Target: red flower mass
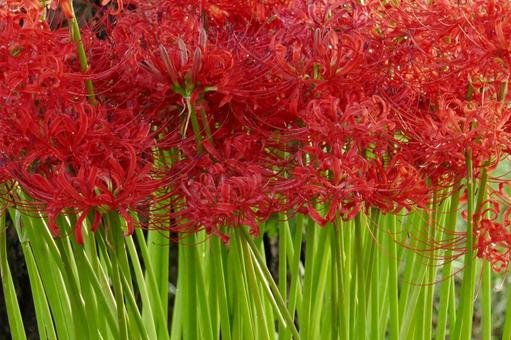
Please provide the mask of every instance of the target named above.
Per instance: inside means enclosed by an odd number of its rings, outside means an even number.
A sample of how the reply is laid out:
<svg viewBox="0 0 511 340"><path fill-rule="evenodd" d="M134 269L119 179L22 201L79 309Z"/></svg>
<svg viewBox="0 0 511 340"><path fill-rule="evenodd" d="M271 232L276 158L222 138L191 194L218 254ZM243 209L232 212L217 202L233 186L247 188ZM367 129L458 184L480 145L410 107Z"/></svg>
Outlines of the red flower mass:
<svg viewBox="0 0 511 340"><path fill-rule="evenodd" d="M322 226L338 217L349 220L362 210L377 208L385 213L427 207L435 192L459 186L466 174L465 153L471 149L476 176L497 164L511 150L508 83L511 70L511 4L507 1L417 1L383 5L380 1L313 1L141 1L103 1L87 13L75 13L81 26L81 38L90 67L85 72L77 51L76 31L71 34L66 20L75 20L69 1L52 2L52 6L42 7L38 1L6 1L0 8L0 178L5 185L5 204L17 204L48 215L48 226L58 235L57 215L72 213L79 214L75 235L80 243L83 222L97 229L104 214L115 210L126 220L130 233L136 225L188 233L203 229L227 241L227 228L248 225L256 235L262 222L279 213L296 211L309 215ZM510 254L495 250L494 244L508 248L509 231L494 220L479 216L476 224L477 254L504 268ZM97 102L88 101L85 79L92 81ZM135 222L132 213L146 215Z"/></svg>

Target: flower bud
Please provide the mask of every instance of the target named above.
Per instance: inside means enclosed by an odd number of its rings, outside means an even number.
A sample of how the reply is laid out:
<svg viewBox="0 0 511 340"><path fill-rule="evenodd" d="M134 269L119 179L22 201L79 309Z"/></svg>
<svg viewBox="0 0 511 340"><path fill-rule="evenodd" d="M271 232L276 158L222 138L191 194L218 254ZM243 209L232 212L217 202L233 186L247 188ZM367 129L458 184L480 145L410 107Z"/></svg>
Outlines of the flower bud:
<svg viewBox="0 0 511 340"><path fill-rule="evenodd" d="M74 18L74 15L73 10L69 1L71 0L63 0L65 1L61 1L61 8L63 13L68 20L70 20Z"/></svg>
<svg viewBox="0 0 511 340"><path fill-rule="evenodd" d="M199 32L199 46L202 50L206 50L207 44L208 39L206 30L202 27L201 28Z"/></svg>
<svg viewBox="0 0 511 340"><path fill-rule="evenodd" d="M180 58L181 66L185 66L188 62L188 51L186 45L182 39L180 38L176 40L178 45Z"/></svg>
<svg viewBox="0 0 511 340"><path fill-rule="evenodd" d="M202 66L202 53L200 48L196 48L194 53L192 67L192 83L196 83L198 75L201 70Z"/></svg>
<svg viewBox="0 0 511 340"><path fill-rule="evenodd" d="M170 58L166 49L163 45L160 45L160 55L161 57L167 72L170 77L173 84L178 84L178 79L177 72Z"/></svg>

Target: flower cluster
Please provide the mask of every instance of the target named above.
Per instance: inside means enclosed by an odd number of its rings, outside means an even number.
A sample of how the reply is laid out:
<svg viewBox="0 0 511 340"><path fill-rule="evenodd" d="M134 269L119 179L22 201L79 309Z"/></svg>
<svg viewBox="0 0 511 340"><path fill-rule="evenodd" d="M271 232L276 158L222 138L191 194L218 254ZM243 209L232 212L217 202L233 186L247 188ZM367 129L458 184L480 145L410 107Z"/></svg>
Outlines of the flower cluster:
<svg viewBox="0 0 511 340"><path fill-rule="evenodd" d="M47 215L53 232L58 235L57 215L72 212L80 215L76 230L78 241L85 218L96 229L104 213L115 210L127 220L131 232L135 224L187 233L203 229L227 240L226 228L247 224L256 235L260 224L277 213L294 211L306 214L323 225L339 217L348 221L363 209L376 208L385 213L428 207L434 193L458 186L467 175L465 156L469 149L476 174L493 167L510 152L511 136L508 82L511 71L511 3L507 1L411 1L395 6L390 1L318 1L294 0L128 1L104 2L89 13L79 14L81 40L90 66L86 70L78 54L76 34L69 20L76 20L67 0L44 7L33 1L9 1L0 8L0 178L10 189L5 201L34 207ZM494 235L491 221L482 217L476 228L479 235ZM479 255L496 262L490 252L480 250ZM480 236L479 248L485 248L486 237ZM148 215L134 220L133 212ZM91 82L96 100L91 101ZM31 198L24 200L19 188Z"/></svg>

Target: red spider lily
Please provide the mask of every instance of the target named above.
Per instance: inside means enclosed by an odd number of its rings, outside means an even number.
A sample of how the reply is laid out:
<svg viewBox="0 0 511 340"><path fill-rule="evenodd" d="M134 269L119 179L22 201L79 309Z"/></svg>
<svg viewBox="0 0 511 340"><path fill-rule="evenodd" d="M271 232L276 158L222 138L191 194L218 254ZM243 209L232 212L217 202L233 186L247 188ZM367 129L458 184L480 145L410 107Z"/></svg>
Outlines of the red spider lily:
<svg viewBox="0 0 511 340"><path fill-rule="evenodd" d="M505 104L506 96L505 83L509 76L509 63L503 53L508 47L501 39L508 34L501 23L501 18L507 18L511 10L509 3L479 1L467 3L441 1L431 5L421 2L407 3L402 6L379 8L374 12L379 34L386 48L387 60L384 64L387 75L382 85L385 99L391 106L391 116L406 139L401 145L400 155L416 168L434 187L446 187L458 182L466 176L465 152L468 148L473 151L473 160L476 174L483 168L490 168L508 149L509 140L508 129L510 111ZM474 221L479 256L492 261L495 270L508 265L508 234L506 225L480 215Z"/></svg>
<svg viewBox="0 0 511 340"><path fill-rule="evenodd" d="M473 156L476 167L492 165L507 148L509 136L505 129L509 118L509 110L501 110L501 104L491 100L485 105L479 106L472 102L466 102L455 100L448 102L443 97L438 105L439 110L435 112L430 110L417 108L415 112L398 112L400 128L404 130L407 136L407 142L403 145L402 154L425 173L432 182L442 186L457 182L465 176L465 160L464 151L469 146L473 151Z"/></svg>
<svg viewBox="0 0 511 340"><path fill-rule="evenodd" d="M203 228L209 233L215 234L227 241L228 239L223 229L227 227L236 227L242 225L250 226L252 234L259 234L259 225L272 215L286 209L289 205L285 198L285 194L290 190L297 187L296 181L288 180L282 175L272 171L272 164L276 164L279 160L267 152L271 144L265 145L266 139L262 136L239 133L223 139L223 147L214 149L209 143L205 143L206 154L202 155L195 163L193 170L187 172L178 170L190 161L185 160L176 165L177 172L182 174L175 183L176 188L173 194L177 196L174 216L177 225L172 230L184 232L192 232Z"/></svg>
<svg viewBox="0 0 511 340"><path fill-rule="evenodd" d="M16 144L4 145L9 162L8 170L27 193L34 199L42 204L49 218L49 224L55 234L59 232L55 224L55 219L58 214L67 210L80 211L85 215L94 208L101 212L116 209L128 222L128 233L132 232L133 225L127 211L137 209L140 204L151 201L152 194L163 184L155 175L151 153L152 139L147 124L140 124L130 119L127 112L107 112L102 106L94 107L75 106L74 110L44 108L45 116L37 117L19 107L14 116L5 112L4 124L6 128L2 135L2 140L7 143L17 140ZM107 114L121 116L114 121L106 119ZM80 224L77 224L77 240L81 243Z"/></svg>
<svg viewBox="0 0 511 340"><path fill-rule="evenodd" d="M260 224L274 214L296 209L324 224L339 216L349 221L361 210L375 207L386 213L426 206L435 191L458 185L466 175L465 150L471 148L476 175L509 152L511 111L502 103L510 97L505 90L509 72L510 6L496 1L471 1L406 2L397 7L374 0L364 5L349 1L152 1L102 1L109 8L85 23L82 36L91 67L87 74L82 74L68 31L41 21L34 2L25 2L26 10L3 9L0 27L0 96L3 105L0 138L3 178L16 180L46 213L56 234L55 216L67 212L78 213L77 236L80 240L81 224L94 214L94 229L106 210L118 211L132 228L130 211L146 212L157 199L164 207L152 213L154 227L170 219L173 232L194 232L202 229L226 239L225 226L249 225L255 235ZM479 236L480 256L498 261L490 240L505 246L502 227L482 217ZM85 103L84 79L93 79L98 103L95 108ZM59 4L67 18L71 15L68 1ZM22 13L32 6L34 13ZM162 156L153 156L158 147Z"/></svg>
<svg viewBox="0 0 511 340"><path fill-rule="evenodd" d="M405 83L412 88L438 94L453 93L462 98L466 95L468 82L478 88L490 79L499 81L509 73L509 62L508 57L509 45L504 42L505 38L509 34L502 24L511 12L510 5L494 1L479 1L461 4L454 1L440 1L431 6L421 2L406 3L399 6L386 8L379 17L377 25L382 38L393 42L387 46L392 54L388 64L392 79ZM486 98L491 94L485 89ZM473 95L481 93L477 91Z"/></svg>
<svg viewBox="0 0 511 340"><path fill-rule="evenodd" d="M465 175L464 152L467 147L473 148L476 167L491 164L506 147L508 137L504 127L508 124L509 114L502 103L502 81L510 76L502 61L500 66L492 66L495 61L495 45L502 45L500 37L505 35L500 23L500 16L506 17L511 10L510 6L496 6L496 2L477 2L474 6L447 1L443 1L432 6L419 2L396 7L388 6L377 18L379 33L387 46L388 60L385 64L389 75L385 81L386 98L395 110L399 127L407 137L408 141L404 151L411 162L420 166L434 183L454 183ZM477 8L477 17L472 16L473 8Z"/></svg>
<svg viewBox="0 0 511 340"><path fill-rule="evenodd" d="M501 222L498 221L502 212L500 203L493 199L489 199L484 205L486 209L474 215L474 232L475 244L474 246L477 251L477 256L489 261L494 271L499 272L508 268L509 263L511 260L511 235L509 215L511 210L507 209L504 211Z"/></svg>
<svg viewBox="0 0 511 340"><path fill-rule="evenodd" d="M188 8L179 8L170 1L161 6L150 2L136 3L136 10L123 12L117 16L115 26L108 27L106 33L110 38L102 42L95 39L85 40L87 50L91 52L91 73L101 75L97 77L95 83L98 93L106 98L113 105L125 107L139 111L148 119L161 118L163 124L169 122L171 128L178 128L180 119L176 117L181 110L176 105L185 105L181 95L173 91L173 79L177 81L177 74L167 72L175 66L179 68L181 85L185 87L184 80L185 74L190 83L193 58L193 52L198 45L194 44L190 45L185 44L199 36L199 23ZM170 59L162 60L161 54L171 50L172 57L177 56L177 63ZM183 20L187 15L191 20ZM167 19L162 23L162 17ZM105 69L110 71L105 74ZM191 53L188 48L192 49Z"/></svg>
<svg viewBox="0 0 511 340"><path fill-rule="evenodd" d="M511 259L511 233L509 230L509 226L493 221L486 219L480 220L480 225L476 235L477 245L476 243L478 257L488 260L491 264L494 271L497 272L507 268Z"/></svg>
<svg viewBox="0 0 511 340"><path fill-rule="evenodd" d="M26 16L9 15L4 17L0 29L0 64L3 71L0 77L2 84L0 88L2 99L12 105L21 105L20 101L25 98L29 99L39 95L49 101L56 100L59 96L70 102L76 101L80 94L85 92L82 83L68 76L72 72L80 68L75 56L75 48L69 37L68 30L50 31L49 27L43 23L36 26L26 25L24 20L22 26L19 21Z"/></svg>
<svg viewBox="0 0 511 340"><path fill-rule="evenodd" d="M66 19L70 20L74 18L74 13L70 2L68 1L70 0L62 0L58 1L54 1L52 2L52 6L55 10L57 8L59 4Z"/></svg>
<svg viewBox="0 0 511 340"><path fill-rule="evenodd" d="M16 16L7 16L0 37L3 47L0 51L0 64L2 68L0 91L2 102L0 124L1 128L0 141L5 172L19 183L21 187L49 217L48 223L54 234L59 233L55 221L58 214L68 211L82 212L76 228L77 241L81 242L81 224L89 211L102 212L115 209L128 221L128 232L132 233L133 225L127 211L136 210L144 202L150 202L153 193L162 185L163 177L155 171L152 157L153 137L150 123L138 119L132 110L99 105L92 107L84 103L84 92L82 79L72 74L79 68L69 35L60 30L50 31L47 26L27 27L20 25Z"/></svg>
<svg viewBox="0 0 511 340"><path fill-rule="evenodd" d="M45 8L41 2L36 0L7 0L0 3L0 16L9 16L20 15L22 16L26 26L31 25L37 25L41 23L41 15Z"/></svg>
<svg viewBox="0 0 511 340"><path fill-rule="evenodd" d="M301 117L307 128L307 145L303 147L296 176L308 176L307 184L300 190L309 197L304 201L309 202L308 212L321 224L333 220L337 212L341 212L341 218L350 219L365 205L378 207L383 211L397 211L427 201L428 193L424 180L416 169L399 156L399 141L395 139L392 122L385 118L387 113L385 104L376 97L361 104L352 104L343 111L339 108L340 100L334 98L311 102L307 110ZM323 202L328 204L329 210L323 218L316 212L310 202Z"/></svg>

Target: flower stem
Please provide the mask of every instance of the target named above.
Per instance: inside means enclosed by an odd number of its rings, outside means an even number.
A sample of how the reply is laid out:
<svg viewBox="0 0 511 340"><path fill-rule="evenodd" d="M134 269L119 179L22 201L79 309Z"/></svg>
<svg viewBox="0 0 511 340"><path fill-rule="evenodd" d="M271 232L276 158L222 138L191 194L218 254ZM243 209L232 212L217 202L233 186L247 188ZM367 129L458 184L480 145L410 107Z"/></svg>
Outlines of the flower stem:
<svg viewBox="0 0 511 340"><path fill-rule="evenodd" d="M6 305L8 319L11 333L14 339L26 339L26 337L23 322L20 311L15 289L10 269L8 263L6 236L6 214L5 211L0 212L0 271L2 282L2 287Z"/></svg>
<svg viewBox="0 0 511 340"><path fill-rule="evenodd" d="M288 223L285 219L286 217L281 213L280 218L282 221L280 226L279 241L279 259L278 263L279 269L279 289L282 296L285 297L287 296L287 249L288 247L287 240L284 229L289 229ZM279 323L279 334L283 334L290 329L283 324L284 323Z"/></svg>
<svg viewBox="0 0 511 340"><path fill-rule="evenodd" d="M441 276L443 281L442 281L440 289L440 299L436 331L436 339L444 339L446 334L446 328L448 317L451 285L453 280L452 273L452 261L450 260L452 256L452 249L448 247L444 254L446 262L443 266ZM447 217L446 226L444 234L444 240L448 239L454 235L456 225L459 202L460 190L455 190L451 197L449 211ZM454 327L454 324L450 324L450 327Z"/></svg>
<svg viewBox="0 0 511 340"><path fill-rule="evenodd" d="M185 97L185 98L187 109L190 119L192 125L192 129L194 134L197 145L197 149L199 153L202 153L203 149L202 142L202 138L201 131L199 123L195 109L192 104L190 98L191 97Z"/></svg>
<svg viewBox="0 0 511 340"><path fill-rule="evenodd" d="M119 328L120 335L120 339L128 339L127 326L127 322L125 312L124 292L120 268L119 254L121 253L123 246L122 231L119 224L114 221L115 216L111 215L108 218L108 225L105 226L108 234L108 242L111 246L110 253L112 264L112 282L114 290Z"/></svg>
<svg viewBox="0 0 511 340"><path fill-rule="evenodd" d="M221 338L227 340L231 340L231 324L229 316L229 308L224 267L224 255L222 252L222 246L219 238L216 237L211 240L211 250L213 265L218 282L216 282L217 287L217 301L219 310L221 333Z"/></svg>
<svg viewBox="0 0 511 340"><path fill-rule="evenodd" d="M302 291L300 286L301 280L299 271L301 250L303 237L304 219L304 215L297 215L296 219L295 232L294 238L292 244L293 251L293 255L290 261L290 286L289 291L288 310L291 315L295 315L295 311L301 307L298 303L298 296ZM291 339L291 334L285 334L282 339ZM289 227L285 231L286 233L290 233ZM291 245L291 242L288 242L288 245Z"/></svg>
<svg viewBox="0 0 511 340"><path fill-rule="evenodd" d="M392 236L388 236L388 242L389 252L388 256L389 270L389 283L390 327L389 340L399 340L399 331L400 327L399 322L398 281L398 269L397 248L396 243ZM395 216L389 216L388 219L389 224L388 226L390 234L395 235L396 233L396 220ZM373 306L374 308L378 306Z"/></svg>
<svg viewBox="0 0 511 340"><path fill-rule="evenodd" d="M89 70L89 66L87 57L84 45L81 37L80 28L75 14L72 0L64 0L69 2L72 17L68 19L70 28L71 36L76 46L81 69L82 73L87 73ZM95 105L96 103L96 98L94 92L94 87L91 79L86 79L85 82L87 97L90 104Z"/></svg>
<svg viewBox="0 0 511 340"><path fill-rule="evenodd" d="M472 151L469 149L466 150L466 162L467 174L466 178L467 198L467 234L465 262L465 267L461 289L460 313L461 317L457 320L455 329L453 339L466 339L470 338L472 326L473 311L474 289L475 280L474 273L475 268L474 251L473 223L474 209L474 191L473 172Z"/></svg>
<svg viewBox="0 0 511 340"><path fill-rule="evenodd" d="M483 340L491 340L492 336L491 323L492 325L491 308L491 267L489 263L483 263L483 266L481 274L482 287L481 288L481 295L482 323L482 336ZM483 168L481 172L481 179L478 191L476 210L476 214L477 218L476 222L478 225L485 207L485 202L488 195L486 188L488 179L488 174L486 168Z"/></svg>
<svg viewBox="0 0 511 340"><path fill-rule="evenodd" d="M482 270L482 291L481 296L482 318L482 340L492 340L492 334L491 295L491 268L489 263L484 263Z"/></svg>
<svg viewBox="0 0 511 340"><path fill-rule="evenodd" d="M508 299L505 310L506 310L506 314L504 324L503 330L503 334L502 338L503 340L507 340L511 339L511 298L509 298L510 295L511 297L511 286L509 286L507 293L508 294Z"/></svg>
<svg viewBox="0 0 511 340"><path fill-rule="evenodd" d="M354 333L353 335L357 334L357 338L364 339L367 337L366 317L366 312L367 300L365 287L366 281L364 262L366 255L364 252L364 226L361 219L361 212L355 216L355 255L357 259L356 266L356 287L358 302L355 316L357 325L358 332Z"/></svg>
<svg viewBox="0 0 511 340"><path fill-rule="evenodd" d="M264 281L269 285L277 304L277 310L284 318L293 335L296 340L300 339L300 336L295 326L293 317L290 314L286 307L285 302L279 291L278 287L274 281L269 270L268 269L264 260L253 240L249 237L243 228L241 234L246 243L247 241L251 251L250 253L254 256L257 267L261 270L255 271L261 275L260 279Z"/></svg>

